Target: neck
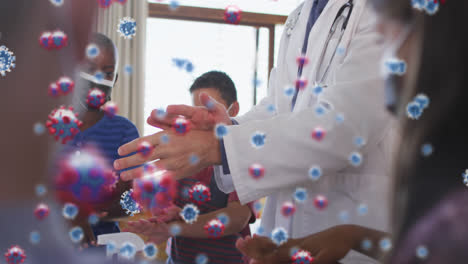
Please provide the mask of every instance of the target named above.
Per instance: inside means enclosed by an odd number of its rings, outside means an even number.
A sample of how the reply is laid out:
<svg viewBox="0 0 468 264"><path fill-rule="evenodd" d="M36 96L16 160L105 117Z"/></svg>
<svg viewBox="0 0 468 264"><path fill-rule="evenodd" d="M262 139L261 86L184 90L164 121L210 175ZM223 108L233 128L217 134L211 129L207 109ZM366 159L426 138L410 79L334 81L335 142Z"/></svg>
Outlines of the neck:
<svg viewBox="0 0 468 264"><path fill-rule="evenodd" d="M86 111L82 119L83 124L80 130L83 131L93 126L94 125L104 117L104 112L102 111Z"/></svg>

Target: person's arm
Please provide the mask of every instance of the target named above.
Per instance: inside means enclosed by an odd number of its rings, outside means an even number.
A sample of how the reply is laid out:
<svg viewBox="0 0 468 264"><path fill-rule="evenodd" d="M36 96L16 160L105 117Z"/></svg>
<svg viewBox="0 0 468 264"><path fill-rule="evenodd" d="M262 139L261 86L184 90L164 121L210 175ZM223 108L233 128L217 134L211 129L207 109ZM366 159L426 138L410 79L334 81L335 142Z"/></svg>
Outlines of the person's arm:
<svg viewBox="0 0 468 264"><path fill-rule="evenodd" d="M215 219L218 215L222 214L226 214L229 219L229 223L225 227L224 236L235 234L241 232L249 222L252 215L250 207L246 205L242 205L238 202L230 202L226 208L220 209L209 213L203 214L198 217L197 221L192 224L188 224L183 221L179 221L171 222L171 224L178 224L181 228L181 232L178 236L197 238L209 238L209 237L204 227L208 221Z"/></svg>

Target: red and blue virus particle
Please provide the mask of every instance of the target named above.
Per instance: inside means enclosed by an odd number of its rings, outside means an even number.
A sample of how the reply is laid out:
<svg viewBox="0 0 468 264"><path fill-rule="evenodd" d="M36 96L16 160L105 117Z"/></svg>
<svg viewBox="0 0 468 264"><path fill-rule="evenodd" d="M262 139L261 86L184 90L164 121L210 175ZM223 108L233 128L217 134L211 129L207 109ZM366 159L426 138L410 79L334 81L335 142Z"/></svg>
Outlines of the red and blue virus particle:
<svg viewBox="0 0 468 264"><path fill-rule="evenodd" d="M286 242L288 239L288 234L286 230L282 227L278 227L274 229L273 230L271 233L271 239L275 244L279 246Z"/></svg>
<svg viewBox="0 0 468 264"><path fill-rule="evenodd" d="M328 201L326 197L322 195L317 195L314 200L314 204L317 209L321 210L325 209L328 205Z"/></svg>
<svg viewBox="0 0 468 264"><path fill-rule="evenodd" d="M87 97L87 105L91 108L98 109L102 106L103 106L106 101L106 94L101 90L97 88L96 88L89 90Z"/></svg>
<svg viewBox="0 0 468 264"><path fill-rule="evenodd" d="M309 264L313 263L314 259L309 251L302 250L298 250L292 257L292 264Z"/></svg>
<svg viewBox="0 0 468 264"><path fill-rule="evenodd" d="M230 219L228 215L224 213L219 213L221 214L217 215L217 220L218 218L221 222L221 223L225 225L225 226L229 224Z"/></svg>
<svg viewBox="0 0 468 264"><path fill-rule="evenodd" d="M309 177L312 181L317 181L322 175L322 168L321 170L320 166L315 165L310 168L308 173Z"/></svg>
<svg viewBox="0 0 468 264"><path fill-rule="evenodd" d="M84 237L84 233L82 228L80 227L73 227L69 232L69 236L72 242L77 243L79 243Z"/></svg>
<svg viewBox="0 0 468 264"><path fill-rule="evenodd" d="M126 4L127 2L127 0L115 0L113 1L122 5Z"/></svg>
<svg viewBox="0 0 468 264"><path fill-rule="evenodd" d="M191 224L195 222L198 218L198 216L200 212L198 208L195 205L191 204L186 204L183 208L180 213L180 216L186 223Z"/></svg>
<svg viewBox="0 0 468 264"><path fill-rule="evenodd" d="M39 220L43 220L44 219L49 215L50 211L49 207L45 204L43 203L39 203L41 204L38 204L34 211L34 213L35 217Z"/></svg>
<svg viewBox="0 0 468 264"><path fill-rule="evenodd" d="M218 238L224 235L225 227L225 225L218 219L212 219L203 227L210 238Z"/></svg>
<svg viewBox="0 0 468 264"><path fill-rule="evenodd" d="M2 45L1 47L0 45L0 72L1 76L5 76L7 72L11 72L11 69L15 68L16 57L15 57L13 52L8 49L7 47Z"/></svg>
<svg viewBox="0 0 468 264"><path fill-rule="evenodd" d="M131 190L125 192L121 195L120 204L123 210L125 210L125 212L127 215L134 216L134 214L136 214L140 213L141 209L141 206L132 198L133 189L129 189Z"/></svg>
<svg viewBox="0 0 468 264"><path fill-rule="evenodd" d="M104 112L107 117L112 118L117 115L118 111L118 107L116 103L114 102L110 102L110 101L106 103L102 108Z"/></svg>
<svg viewBox="0 0 468 264"><path fill-rule="evenodd" d="M307 190L305 188L299 187L297 187L293 195L294 200L298 203L304 203L308 198Z"/></svg>
<svg viewBox="0 0 468 264"><path fill-rule="evenodd" d="M266 134L262 132L258 131L255 131L251 138L251 144L254 148L258 149L263 147L265 144L266 138Z"/></svg>
<svg viewBox="0 0 468 264"><path fill-rule="evenodd" d="M59 7L63 5L64 4L64 0L50 0L51 3L55 6Z"/></svg>
<svg viewBox="0 0 468 264"><path fill-rule="evenodd" d="M215 126L215 135L217 139L221 139L228 134L229 131L227 126L224 124L220 123Z"/></svg>
<svg viewBox="0 0 468 264"><path fill-rule="evenodd" d="M172 176L168 171L160 170L155 170L151 172L145 172L143 176L133 181L133 189L132 198L140 205L144 208L149 210L156 209L160 209L167 208L172 202L175 196L176 192L176 184Z"/></svg>
<svg viewBox="0 0 468 264"><path fill-rule="evenodd" d="M429 251L426 246L421 245L417 247L416 252L416 256L420 259L424 260L425 258L426 260L429 255Z"/></svg>
<svg viewBox="0 0 468 264"><path fill-rule="evenodd" d="M9 264L17 264L24 263L26 256L25 251L20 247L16 245L17 246L13 246L7 250L7 251L4 255L6 259L6 263Z"/></svg>
<svg viewBox="0 0 468 264"><path fill-rule="evenodd" d="M209 262L209 258L204 254L198 254L195 259L195 264L208 264Z"/></svg>
<svg viewBox="0 0 468 264"><path fill-rule="evenodd" d="M258 163L254 163L248 168L250 176L255 179L257 180L261 178L265 175L265 169L262 165Z"/></svg>
<svg viewBox="0 0 468 264"><path fill-rule="evenodd" d="M30 234L30 240L31 244L36 245L40 242L41 238L40 233L37 231L32 231Z"/></svg>
<svg viewBox="0 0 468 264"><path fill-rule="evenodd" d="M75 219L79 212L79 210L77 206L75 204L71 203L67 203L63 206L62 213L65 219L71 220Z"/></svg>
<svg viewBox="0 0 468 264"><path fill-rule="evenodd" d="M96 58L100 53L100 49L99 48L96 44L92 43L88 45L86 49L86 54L87 58L92 59Z"/></svg>
<svg viewBox="0 0 468 264"><path fill-rule="evenodd" d="M46 31L41 34L39 38L39 43L44 49L48 50L52 50L54 47L52 37L52 33L48 31Z"/></svg>
<svg viewBox="0 0 468 264"><path fill-rule="evenodd" d="M300 55L302 56L297 57L296 61L299 67L303 67L308 64L309 60L305 55Z"/></svg>
<svg viewBox="0 0 468 264"><path fill-rule="evenodd" d="M209 188L205 185L201 183L196 183L189 191L190 200L199 205L200 205L207 202L211 200L211 193Z"/></svg>
<svg viewBox="0 0 468 264"><path fill-rule="evenodd" d="M352 166L357 167L359 167L362 163L363 159L361 154L358 152L352 152L349 157L348 159Z"/></svg>
<svg viewBox="0 0 468 264"><path fill-rule="evenodd" d="M136 20L130 17L125 17L120 20L117 31L120 35L126 39L131 39L136 35L137 25Z"/></svg>
<svg viewBox="0 0 468 264"><path fill-rule="evenodd" d="M323 140L326 135L326 133L325 129L324 129L320 127L316 127L312 132L312 138L319 142Z"/></svg>
<svg viewBox="0 0 468 264"><path fill-rule="evenodd" d="M100 7L102 8L106 8L110 7L110 5L115 1L113 0L97 0Z"/></svg>
<svg viewBox="0 0 468 264"><path fill-rule="evenodd" d="M77 114L73 112L73 108L71 107L66 108L64 105L59 108L54 110L49 114L48 119L50 119L46 122L46 126L48 129L50 134L54 137L56 141L61 140L63 144L67 143L68 141L73 139L76 134L80 132L79 128L83 123L77 119Z"/></svg>
<svg viewBox="0 0 468 264"><path fill-rule="evenodd" d="M59 90L62 95L66 95L73 91L75 85L73 81L69 78L64 76L64 77L59 78L56 83L59 88Z"/></svg>
<svg viewBox="0 0 468 264"><path fill-rule="evenodd" d="M175 119L172 126L174 131L177 133L175 134L184 135L190 131L191 129L191 125L190 121L184 118L180 117Z"/></svg>
<svg viewBox="0 0 468 264"><path fill-rule="evenodd" d="M407 112L407 115L410 119L417 120L420 118L423 112L422 108L420 107L419 103L413 101L409 103L408 104L406 108Z"/></svg>
<svg viewBox="0 0 468 264"><path fill-rule="evenodd" d="M437 0L427 0L426 7L425 5L425 10L427 14L432 15L436 14L439 9L439 4Z"/></svg>
<svg viewBox="0 0 468 264"><path fill-rule="evenodd" d="M149 244L146 244L143 250L143 253L146 258L151 260L156 258L157 256L158 250L155 244L151 243L147 243Z"/></svg>
<svg viewBox="0 0 468 264"><path fill-rule="evenodd" d="M51 83L48 88L48 94L52 97L58 97L60 94L59 86L54 82L55 83Z"/></svg>
<svg viewBox="0 0 468 264"><path fill-rule="evenodd" d="M224 17L224 19L227 23L236 25L240 23L242 17L242 13L241 9L236 6L232 5L230 5L225 8Z"/></svg>
<svg viewBox="0 0 468 264"><path fill-rule="evenodd" d="M116 193L115 183L117 182L117 177L106 159L99 155L98 151L90 148L82 148L81 150L65 156L60 160L58 165L59 169L55 181L56 193L59 200L64 203L72 203L79 207L83 214L87 216L91 213L107 207L109 202L111 202Z"/></svg>
<svg viewBox="0 0 468 264"><path fill-rule="evenodd" d="M145 157L145 158L150 156L150 155L154 149L154 146L150 143L148 141L144 141L139 144L137 151L141 156Z"/></svg>
<svg viewBox="0 0 468 264"><path fill-rule="evenodd" d="M288 217L292 216L296 211L296 206L291 202L284 202L281 208L281 212L283 216Z"/></svg>
<svg viewBox="0 0 468 264"><path fill-rule="evenodd" d="M47 31L43 32L39 38L39 42L42 47L47 50L51 50L54 49L59 50L67 46L68 44L68 37L64 32L60 30L57 30L53 32Z"/></svg>
<svg viewBox="0 0 468 264"><path fill-rule="evenodd" d="M400 76L404 75L406 72L407 67L406 62L400 59L394 58L390 58L384 62L385 72L388 74L392 74Z"/></svg>
<svg viewBox="0 0 468 264"><path fill-rule="evenodd" d="M308 83L309 82L305 79L297 79L295 82L295 86L296 90L301 90L305 89Z"/></svg>

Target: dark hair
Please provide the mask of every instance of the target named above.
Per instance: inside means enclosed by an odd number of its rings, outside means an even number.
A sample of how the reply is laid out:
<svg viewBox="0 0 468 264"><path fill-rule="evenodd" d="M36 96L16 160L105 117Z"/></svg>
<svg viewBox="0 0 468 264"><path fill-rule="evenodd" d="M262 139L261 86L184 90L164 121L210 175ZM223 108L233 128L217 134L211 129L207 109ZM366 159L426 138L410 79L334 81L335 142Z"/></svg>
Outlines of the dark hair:
<svg viewBox="0 0 468 264"><path fill-rule="evenodd" d="M93 33L91 37L91 42L104 49L113 53L115 57L116 62L117 60L118 53L117 48L113 41L108 37L105 35L101 33Z"/></svg>
<svg viewBox="0 0 468 264"><path fill-rule="evenodd" d="M420 68L416 76L416 85L412 87L404 87L399 112L405 112L406 104L412 100L418 93L425 93L430 99L430 104L419 120L411 120L405 117L401 118L402 138L396 159L394 170L395 177L393 206L394 228L397 244L404 235L418 220L424 214L450 193L463 186L462 174L468 166L467 159L468 136L465 129L468 119L468 108L466 104L468 97L468 69L465 64L468 60L468 42L466 26L466 10L468 10L468 1L457 1L447 0L445 4L440 4L438 12L432 16L412 8L410 1L406 0L372 0L378 11L388 17L403 23L414 22L418 27L413 29L422 31ZM426 143L431 143L434 149L434 153L428 157L421 156L421 146Z"/></svg>
<svg viewBox="0 0 468 264"><path fill-rule="evenodd" d="M199 89L206 88L213 88L220 92L221 96L226 102L229 105L237 101L237 93L236 88L232 80L226 73L218 71L212 71L205 73L196 79L190 88L190 94Z"/></svg>

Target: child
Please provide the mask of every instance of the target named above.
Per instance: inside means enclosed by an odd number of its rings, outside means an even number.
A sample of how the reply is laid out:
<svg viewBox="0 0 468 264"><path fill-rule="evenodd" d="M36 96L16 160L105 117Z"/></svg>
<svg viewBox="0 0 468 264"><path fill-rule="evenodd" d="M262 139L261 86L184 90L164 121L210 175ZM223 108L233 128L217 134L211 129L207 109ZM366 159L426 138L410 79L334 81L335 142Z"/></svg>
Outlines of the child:
<svg viewBox="0 0 468 264"><path fill-rule="evenodd" d="M255 217L249 205L241 205L236 193L226 194L220 191L213 177L213 167L208 167L191 177L179 181L179 196L174 202L175 206L164 211L155 218L144 221L129 223L129 231L146 234L156 243L164 241L171 236L168 223L173 227L176 223L181 229L180 234L172 238L168 247L170 251L170 257L167 263L194 263L198 255L203 254L209 259L209 263L244 263L245 259L235 246L237 238L251 233L247 224L255 221ZM235 87L229 76L221 72L212 71L204 74L196 79L190 89L194 106L203 106L198 97L201 92L206 93L219 102L223 103L231 117L236 116L240 110ZM226 215L228 220L223 236L217 239L210 238L204 228L207 222L216 218L221 215ZM196 183L201 183L210 189L211 197L210 201L198 205L188 196L188 192ZM197 221L191 224L186 223L178 217L181 208L190 203L195 204L200 211Z"/></svg>

